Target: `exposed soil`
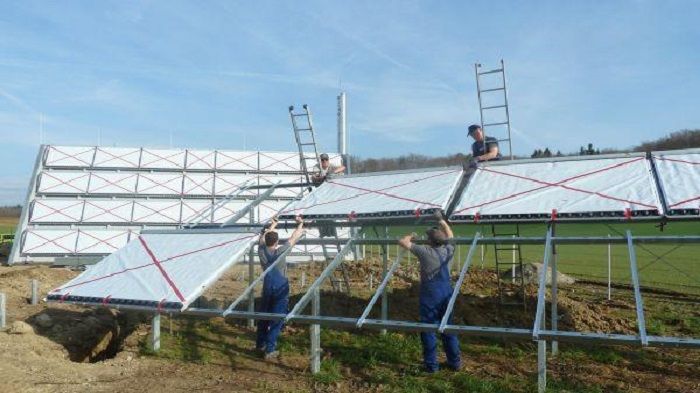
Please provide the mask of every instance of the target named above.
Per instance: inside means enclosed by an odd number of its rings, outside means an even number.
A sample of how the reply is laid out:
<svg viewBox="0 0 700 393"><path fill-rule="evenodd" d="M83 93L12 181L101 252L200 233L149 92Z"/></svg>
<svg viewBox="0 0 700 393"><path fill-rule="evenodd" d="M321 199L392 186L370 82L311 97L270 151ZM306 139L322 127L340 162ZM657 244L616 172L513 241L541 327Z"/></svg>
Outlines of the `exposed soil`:
<svg viewBox="0 0 700 393"><path fill-rule="evenodd" d="M8 294L8 325L24 320L32 329L22 334L0 333L0 391L74 392L81 391L160 391L197 390L220 391L310 391L315 387L309 375L307 354L286 352L278 362L266 363L255 354L249 339L253 333L240 323L226 324L221 320L213 321L210 330L224 340L207 342L188 319L176 319L179 339L203 345L225 345L229 358L226 362L172 359L149 356L144 348L148 332L148 314L112 311L103 308L89 309L68 305L30 305L27 300L30 279L40 280L42 294L75 276L80 272L60 268L17 266L0 268L0 291ZM563 356L549 363L550 378L567 378L623 391L658 391L691 392L700 391L700 352L690 350L621 348L610 349L612 359L593 362L572 356ZM635 334L634 303L630 295L620 295L610 302L595 296L601 290L590 282L560 288L559 310L561 315L559 329L564 330ZM536 303L536 286L527 287L525 307L499 307L495 272L473 268L465 282L455 309L455 323L492 326L530 327ZM531 381L536 371L531 342L504 342L505 350L493 353L480 350L478 344L466 351L464 371L478 377L501 379L503 375L518 376ZM325 284L322 305L323 315L360 316L381 277L381 262L371 258L360 265L349 264L347 269L351 284L351 294L332 292L330 283ZM390 319L417 321L418 272L415 267L401 268L392 280L389 301ZM201 298L199 306L221 308L226 306L247 286L247 266L239 266L229 272ZM289 269L292 292L291 307L322 270L321 264L294 267ZM355 385L333 385L331 391L363 391L363 372L348 370L342 374ZM691 316L700 317L699 299L680 299ZM284 333L290 336L306 327L291 325ZM660 294L659 301L667 301L670 294ZM367 285L370 274L373 278L373 290ZM378 304L370 317L379 317ZM512 353L526 353L515 359ZM246 309L244 301L238 309ZM247 340L235 340L236 335Z"/></svg>

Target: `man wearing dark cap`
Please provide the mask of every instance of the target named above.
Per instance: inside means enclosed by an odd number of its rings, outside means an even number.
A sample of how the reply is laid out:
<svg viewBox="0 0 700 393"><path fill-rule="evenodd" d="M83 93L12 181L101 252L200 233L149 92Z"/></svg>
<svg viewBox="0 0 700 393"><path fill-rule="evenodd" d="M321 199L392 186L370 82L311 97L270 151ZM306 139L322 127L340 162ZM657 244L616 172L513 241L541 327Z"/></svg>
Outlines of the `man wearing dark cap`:
<svg viewBox="0 0 700 393"><path fill-rule="evenodd" d="M439 210L435 212L439 223L439 227L432 227L426 231L428 246L413 244L416 234L406 235L398 241L400 246L416 255L420 264L420 288L419 303L420 321L424 323L436 324L440 323L445 314L453 290L450 278L450 269L453 259L455 248L450 241L453 237L453 232ZM439 367L437 361L437 342L435 332L421 332L421 338L423 349L424 366L427 372L432 373L438 371ZM446 353L448 367L454 370L459 370L461 361L460 356L459 342L456 335L442 333L441 337L444 349ZM451 315L447 323L451 323Z"/></svg>
<svg viewBox="0 0 700 393"><path fill-rule="evenodd" d="M320 161L320 165L316 165L313 169L314 173L312 176L312 180L314 184L319 185L328 179L332 178L334 175L341 174L345 171L346 167L342 165L338 166L331 164L329 158L328 154L324 153L319 156Z"/></svg>
<svg viewBox="0 0 700 393"><path fill-rule="evenodd" d="M501 155L499 151L498 140L493 137L485 137L481 126L477 125L471 125L468 129L468 135L472 137L475 141L472 145L472 156L474 160L478 162L483 161L501 160Z"/></svg>

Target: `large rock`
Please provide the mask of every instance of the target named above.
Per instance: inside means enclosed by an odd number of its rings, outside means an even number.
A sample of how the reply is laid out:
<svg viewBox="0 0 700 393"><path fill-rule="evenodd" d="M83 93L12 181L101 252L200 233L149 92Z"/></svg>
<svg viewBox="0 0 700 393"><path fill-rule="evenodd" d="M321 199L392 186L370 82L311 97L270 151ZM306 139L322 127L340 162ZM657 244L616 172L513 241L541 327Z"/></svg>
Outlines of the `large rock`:
<svg viewBox="0 0 700 393"><path fill-rule="evenodd" d="M33 334L34 332L33 327L30 325L22 321L16 321L12 323L7 331L7 333L12 334Z"/></svg>

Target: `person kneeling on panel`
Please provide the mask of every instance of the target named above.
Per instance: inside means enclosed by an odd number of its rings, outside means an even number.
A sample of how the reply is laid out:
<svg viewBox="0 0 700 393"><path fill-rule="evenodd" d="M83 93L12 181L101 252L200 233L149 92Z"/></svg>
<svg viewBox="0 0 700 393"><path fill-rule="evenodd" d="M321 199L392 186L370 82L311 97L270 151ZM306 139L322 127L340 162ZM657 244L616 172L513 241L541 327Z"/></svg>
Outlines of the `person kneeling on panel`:
<svg viewBox="0 0 700 393"><path fill-rule="evenodd" d="M399 245L413 253L418 258L420 265L420 276L421 280L419 300L420 308L420 321L424 323L439 324L444 316L453 290L450 279L450 266L453 260L455 246L449 242L453 237L453 232L439 210L435 213L440 226L427 229L426 233L429 245L425 246L414 244L416 233L407 235L399 240ZM437 342L435 332L422 332L421 337L423 352L424 364L426 371L432 373L439 369L437 361ZM459 370L461 361L460 356L459 341L455 334L441 334L443 346L447 356L447 366L454 370ZM447 323L451 323L451 315Z"/></svg>
<svg viewBox="0 0 700 393"><path fill-rule="evenodd" d="M286 274L286 261L282 261L264 277L263 284L262 300L259 312L283 314L288 313L289 297L289 284ZM258 254L261 265L264 270L274 263L280 255L290 248L294 246L301 236L303 231L303 222L298 215L296 219L297 226L285 245L279 245L279 236L275 229L278 223L275 216L272 220L270 226L264 230L259 239ZM256 349L264 352L264 359L269 360L275 359L279 354L276 348L277 340L283 326L283 319L273 321L265 320L258 320L257 327Z"/></svg>

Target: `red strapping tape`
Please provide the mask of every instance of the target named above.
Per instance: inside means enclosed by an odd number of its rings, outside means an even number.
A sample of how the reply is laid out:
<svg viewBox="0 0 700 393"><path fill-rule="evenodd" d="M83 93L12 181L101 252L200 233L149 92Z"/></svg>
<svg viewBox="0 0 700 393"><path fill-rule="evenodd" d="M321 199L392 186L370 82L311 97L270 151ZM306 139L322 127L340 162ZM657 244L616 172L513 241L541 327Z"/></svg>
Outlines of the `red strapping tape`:
<svg viewBox="0 0 700 393"><path fill-rule="evenodd" d="M416 208L414 212L414 214L418 219L421 215L421 211L420 208Z"/></svg>
<svg viewBox="0 0 700 393"><path fill-rule="evenodd" d="M102 301L102 305L106 306L111 298L111 295L109 295L105 297Z"/></svg>
<svg viewBox="0 0 700 393"><path fill-rule="evenodd" d="M157 311L160 312L162 311L163 307L163 303L165 302L165 298L164 298L158 303L157 307Z"/></svg>
<svg viewBox="0 0 700 393"><path fill-rule="evenodd" d="M478 212L476 212L474 216L474 222L477 223L479 222L480 218L480 213Z"/></svg>
<svg viewBox="0 0 700 393"><path fill-rule="evenodd" d="M552 209L551 214L551 220L553 221L557 220L557 209Z"/></svg>
<svg viewBox="0 0 700 393"><path fill-rule="evenodd" d="M352 211L348 214L348 218L350 221L354 221L357 217L357 215L354 210Z"/></svg>
<svg viewBox="0 0 700 393"><path fill-rule="evenodd" d="M64 302L66 298L70 295L70 292L68 292L66 293L60 297L60 302Z"/></svg>
<svg viewBox="0 0 700 393"><path fill-rule="evenodd" d="M630 219L632 218L632 213L630 208L625 208L624 215L625 218L629 220Z"/></svg>

